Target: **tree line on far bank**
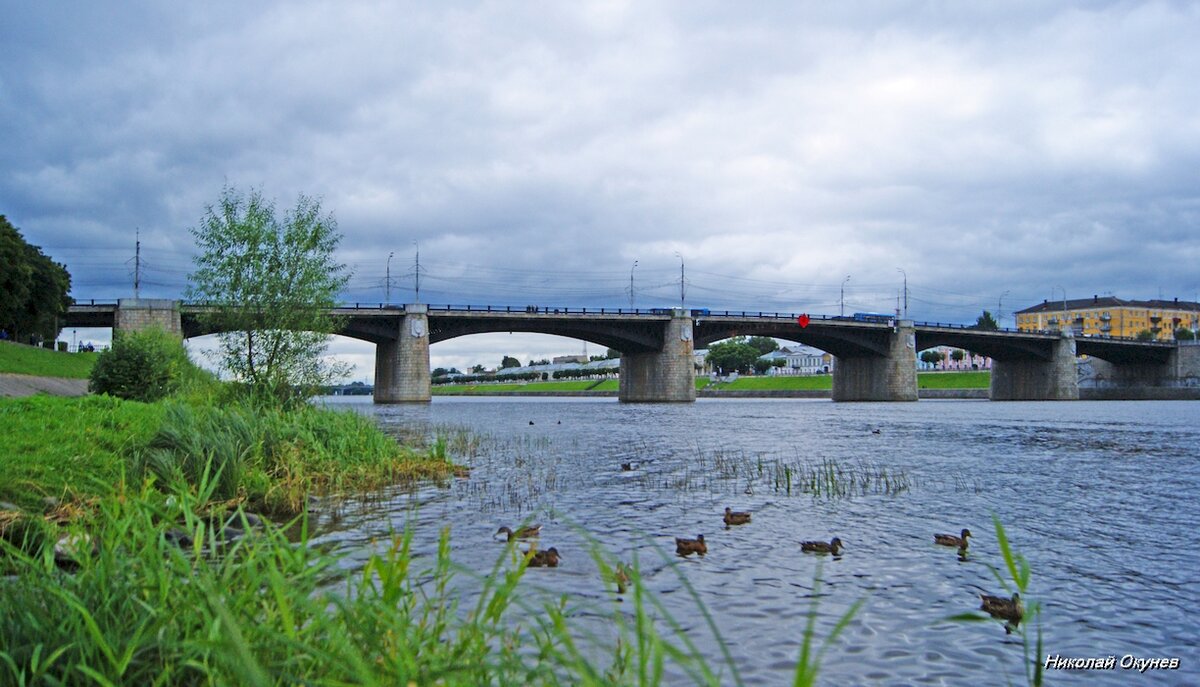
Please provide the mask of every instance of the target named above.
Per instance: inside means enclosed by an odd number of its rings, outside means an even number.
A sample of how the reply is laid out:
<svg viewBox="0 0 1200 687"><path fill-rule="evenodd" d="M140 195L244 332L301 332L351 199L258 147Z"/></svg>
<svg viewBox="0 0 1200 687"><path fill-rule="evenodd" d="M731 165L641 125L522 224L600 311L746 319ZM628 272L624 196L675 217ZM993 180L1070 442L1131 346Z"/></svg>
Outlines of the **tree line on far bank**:
<svg viewBox="0 0 1200 687"><path fill-rule="evenodd" d="M45 255L40 247L28 243L17 228L10 223L6 216L0 214L0 309L0 337L24 343L39 343L43 340L55 340L61 328L60 324L73 300L69 295L71 279L64 265L55 262Z"/></svg>

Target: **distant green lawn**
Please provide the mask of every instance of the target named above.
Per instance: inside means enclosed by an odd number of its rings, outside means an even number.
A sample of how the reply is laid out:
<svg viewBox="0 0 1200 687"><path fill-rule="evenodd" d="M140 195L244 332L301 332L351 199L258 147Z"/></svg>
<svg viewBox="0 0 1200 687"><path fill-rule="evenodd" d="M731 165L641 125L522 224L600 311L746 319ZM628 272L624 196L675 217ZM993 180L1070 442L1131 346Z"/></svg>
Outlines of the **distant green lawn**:
<svg viewBox="0 0 1200 687"><path fill-rule="evenodd" d="M514 391L529 392L546 392L585 391L594 384L595 380L573 380L569 381L521 382L492 384L438 385L432 386L432 393L436 395L486 394L498 392L510 392Z"/></svg>
<svg viewBox="0 0 1200 687"><path fill-rule="evenodd" d="M981 388L985 389L990 387L991 373L987 371L964 371L960 372L927 372L918 374L918 389L974 389Z"/></svg>
<svg viewBox="0 0 1200 687"><path fill-rule="evenodd" d="M776 390L780 391L801 390L830 390L832 386L832 375L797 376L765 376L759 377L741 376L733 382L710 384L710 389L735 391L742 390Z"/></svg>
<svg viewBox="0 0 1200 687"><path fill-rule="evenodd" d="M87 379L95 362L97 353L65 353L8 342L0 342L0 373L11 373L37 376Z"/></svg>

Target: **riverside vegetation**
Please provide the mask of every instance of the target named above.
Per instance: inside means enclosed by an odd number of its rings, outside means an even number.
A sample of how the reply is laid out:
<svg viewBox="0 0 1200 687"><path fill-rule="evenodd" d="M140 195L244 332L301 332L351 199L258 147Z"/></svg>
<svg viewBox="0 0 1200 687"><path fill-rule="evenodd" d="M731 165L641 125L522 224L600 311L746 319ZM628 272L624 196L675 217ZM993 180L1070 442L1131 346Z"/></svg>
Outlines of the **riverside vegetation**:
<svg viewBox="0 0 1200 687"><path fill-rule="evenodd" d="M508 546L487 576L458 569L450 560L449 531L443 531L437 556L423 564L413 560L410 532L394 534L358 570L345 571L341 557L310 545L305 506L308 494L357 492L408 479L454 475L444 436L425 448L404 448L361 416L294 404L277 409L243 388L215 381L174 351L162 356L169 338L155 331L120 337L111 354L139 361L152 379L159 364L171 368L154 401L135 401L102 394L77 398L35 397L0 401L0 438L9 449L0 474L0 684L596 684L660 684L669 664L698 684L741 683L728 655L722 668L700 654L678 622L638 582L638 567L607 561L599 544L591 551L601 569L621 568L632 597L632 615L609 608L615 630L612 637L576 636L571 619L578 611L568 598L536 603L518 588L529 560ZM813 684L818 661L836 635L820 641L810 631L801 641L795 684ZM93 389L125 388L120 377L139 368L102 359L92 375ZM463 608L450 580L457 575L476 575L480 594L470 608ZM272 514L275 521L252 531L250 511ZM230 525L248 532L231 538Z"/></svg>

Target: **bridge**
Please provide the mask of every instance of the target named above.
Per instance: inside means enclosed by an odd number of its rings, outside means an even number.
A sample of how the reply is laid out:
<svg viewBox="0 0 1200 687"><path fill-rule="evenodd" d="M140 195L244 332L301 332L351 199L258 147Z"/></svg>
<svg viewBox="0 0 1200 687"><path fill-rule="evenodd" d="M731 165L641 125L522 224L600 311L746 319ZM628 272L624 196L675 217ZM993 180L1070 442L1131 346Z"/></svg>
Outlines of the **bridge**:
<svg viewBox="0 0 1200 687"><path fill-rule="evenodd" d="M1105 387L1105 398L1148 398L1147 389L1200 389L1200 346L1183 346L1178 343L1111 338L1073 337L1069 333L974 329L960 325L885 319L809 315L802 319L793 313L692 310L676 308L639 309L485 306L352 304L331 310L344 323L338 334L376 344L375 403L424 402L431 400L430 344L479 333L518 332L553 334L582 340L621 351L618 398L624 402L691 402L696 396L693 350L737 335L761 335L805 344L834 354L833 401L917 401L917 351L943 345L965 349L993 358L991 400L1076 400L1081 397L1075 361L1080 354L1092 358ZM156 299L124 299L113 302L79 302L68 310L66 327L111 327L115 330L134 330L156 325L185 338L218 333L204 316L213 306Z"/></svg>

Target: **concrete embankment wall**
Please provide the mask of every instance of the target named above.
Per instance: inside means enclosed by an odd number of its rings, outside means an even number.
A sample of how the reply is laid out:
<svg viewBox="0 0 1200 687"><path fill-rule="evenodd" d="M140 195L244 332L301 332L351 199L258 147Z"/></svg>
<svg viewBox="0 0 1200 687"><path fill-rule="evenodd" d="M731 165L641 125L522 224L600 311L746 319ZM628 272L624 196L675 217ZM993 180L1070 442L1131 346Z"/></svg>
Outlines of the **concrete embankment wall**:
<svg viewBox="0 0 1200 687"><path fill-rule="evenodd" d="M728 399L751 398L792 398L831 399L831 390L716 390L700 389L697 394L699 398L724 398ZM524 391L498 391L487 393L457 393L435 394L442 396L465 396L474 397L497 396L533 397L616 397L618 393L609 391L548 391L544 392ZM919 391L919 397L926 399L988 399L988 389L927 389Z"/></svg>
<svg viewBox="0 0 1200 687"><path fill-rule="evenodd" d="M5 373L0 373L0 397L21 397L44 393L57 396L79 396L87 394L88 379L80 379L45 377Z"/></svg>
<svg viewBox="0 0 1200 687"><path fill-rule="evenodd" d="M1079 392L1079 399L1099 401L1106 400L1200 400L1200 387L1120 387L1110 388L1080 387Z"/></svg>

